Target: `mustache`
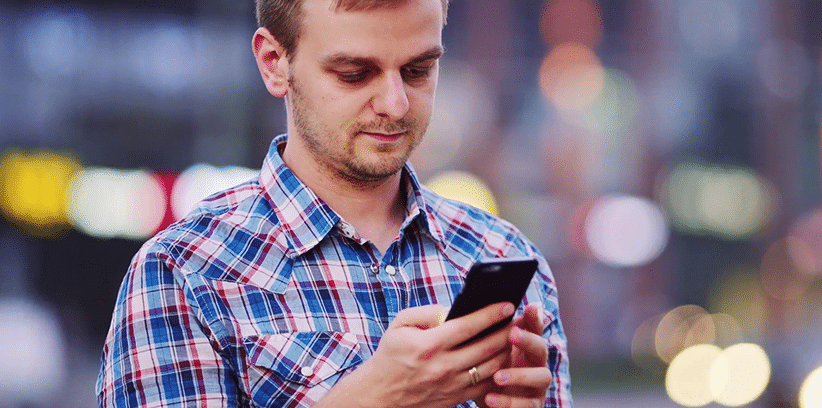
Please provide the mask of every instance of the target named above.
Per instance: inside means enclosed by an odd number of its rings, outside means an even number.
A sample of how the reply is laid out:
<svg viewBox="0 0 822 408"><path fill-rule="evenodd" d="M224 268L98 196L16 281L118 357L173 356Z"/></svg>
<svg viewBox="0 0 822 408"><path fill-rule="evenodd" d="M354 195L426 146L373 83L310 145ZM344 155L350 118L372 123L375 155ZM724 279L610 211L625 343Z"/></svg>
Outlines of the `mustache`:
<svg viewBox="0 0 822 408"><path fill-rule="evenodd" d="M394 134L407 132L415 127L415 122L404 118L396 121L382 120L378 120L366 123L359 123L354 125L351 130L353 134L362 132L371 133Z"/></svg>

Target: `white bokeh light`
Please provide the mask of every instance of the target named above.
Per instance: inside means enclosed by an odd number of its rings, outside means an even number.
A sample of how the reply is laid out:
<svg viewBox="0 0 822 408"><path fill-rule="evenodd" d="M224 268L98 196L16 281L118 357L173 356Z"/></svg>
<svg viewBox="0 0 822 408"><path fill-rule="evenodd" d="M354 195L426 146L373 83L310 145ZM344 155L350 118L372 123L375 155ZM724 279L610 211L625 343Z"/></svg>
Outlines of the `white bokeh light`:
<svg viewBox="0 0 822 408"><path fill-rule="evenodd" d="M258 171L246 168L232 166L221 168L206 164L197 164L181 173L174 185L171 195L171 206L173 215L176 220L182 218L190 212L200 200L216 192L233 187L258 176Z"/></svg>
<svg viewBox="0 0 822 408"><path fill-rule="evenodd" d="M80 172L75 178L70 188L68 207L71 221L78 229L91 236L110 238L118 237L122 238L141 239L148 237L162 224L167 208L167 199L162 185L152 174L145 171L129 171L100 168L91 168Z"/></svg>
<svg viewBox="0 0 822 408"><path fill-rule="evenodd" d="M59 323L53 314L43 307L30 301L19 299L0 299L0 347L3 351L0 355L0 406L47 406L61 389L66 378L67 360L65 345Z"/></svg>
<svg viewBox="0 0 822 408"><path fill-rule="evenodd" d="M627 196L615 196L602 199L592 207L584 224L585 236L591 251L597 259L606 264L629 267L642 265L652 261L658 257L667 245L669 234L668 225L662 212L656 204L642 198Z"/></svg>

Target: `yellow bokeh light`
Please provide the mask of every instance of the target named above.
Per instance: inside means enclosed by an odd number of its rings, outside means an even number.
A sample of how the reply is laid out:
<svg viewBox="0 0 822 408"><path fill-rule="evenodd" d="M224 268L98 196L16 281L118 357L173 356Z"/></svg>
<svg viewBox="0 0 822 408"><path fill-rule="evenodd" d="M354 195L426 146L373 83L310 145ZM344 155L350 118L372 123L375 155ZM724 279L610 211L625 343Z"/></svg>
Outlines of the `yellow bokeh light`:
<svg viewBox="0 0 822 408"><path fill-rule="evenodd" d="M697 344L708 343L713 343L715 339L715 330L713 323L708 314L703 308L695 305L684 305L673 309L663 316L656 329L654 343L657 355L665 362L669 362L684 349Z"/></svg>
<svg viewBox="0 0 822 408"><path fill-rule="evenodd" d="M738 324L742 334L746 337L754 339L761 338L765 326L766 304L767 298L755 271L741 270L724 274L714 283L709 291L709 309L713 312L728 314L733 317Z"/></svg>
<svg viewBox="0 0 822 408"><path fill-rule="evenodd" d="M69 224L65 205L67 189L71 179L82 167L73 157L46 151L27 152L11 151L0 158L0 207L6 215L12 219L34 227L34 233L47 231L51 228Z"/></svg>
<svg viewBox="0 0 822 408"><path fill-rule="evenodd" d="M715 328L716 337L715 344L720 347L726 347L741 342L743 338L742 328L736 318L726 313L715 313L710 315Z"/></svg>
<svg viewBox="0 0 822 408"><path fill-rule="evenodd" d="M822 406L822 367L819 367L810 373L803 382L799 391L799 408L814 408Z"/></svg>
<svg viewBox="0 0 822 408"><path fill-rule="evenodd" d="M426 183L430 189L444 197L462 202L468 204L492 214L498 215L498 206L493 194L488 186L481 179L467 172L455 171L449 171L440 174Z"/></svg>
<svg viewBox="0 0 822 408"><path fill-rule="evenodd" d="M691 407L697 407L707 405L713 401L714 397L711 391L711 382L710 375L713 364L722 351L719 347L711 344L700 344L685 349L674 358L668 368L665 380L665 388L670 399L681 405Z"/></svg>
<svg viewBox="0 0 822 408"><path fill-rule="evenodd" d="M771 366L768 356L761 346L750 343L741 343L729 347L721 352L714 362L710 372L710 381L711 391L715 401L721 405L735 407L748 404L760 397L767 387L771 373Z"/></svg>

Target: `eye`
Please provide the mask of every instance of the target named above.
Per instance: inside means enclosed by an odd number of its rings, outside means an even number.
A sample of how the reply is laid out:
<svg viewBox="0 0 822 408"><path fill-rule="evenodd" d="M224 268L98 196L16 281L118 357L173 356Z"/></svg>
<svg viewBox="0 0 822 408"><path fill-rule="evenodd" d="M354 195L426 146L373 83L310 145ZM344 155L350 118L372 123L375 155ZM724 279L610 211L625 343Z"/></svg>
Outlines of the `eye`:
<svg viewBox="0 0 822 408"><path fill-rule="evenodd" d="M418 67L410 66L412 67L407 67L403 69L403 74L404 78L408 81L420 80L428 78L430 74L431 67Z"/></svg>
<svg viewBox="0 0 822 408"><path fill-rule="evenodd" d="M339 80L345 83L354 84L362 82L368 78L372 70L359 70L361 71L349 72L337 72L336 74Z"/></svg>

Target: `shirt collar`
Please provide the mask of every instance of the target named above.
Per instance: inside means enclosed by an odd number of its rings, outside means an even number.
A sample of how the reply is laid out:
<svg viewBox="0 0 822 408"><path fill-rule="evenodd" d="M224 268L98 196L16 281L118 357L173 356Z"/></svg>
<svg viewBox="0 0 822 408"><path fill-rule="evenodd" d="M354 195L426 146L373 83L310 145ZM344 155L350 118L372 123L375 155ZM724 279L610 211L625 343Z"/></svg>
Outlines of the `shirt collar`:
<svg viewBox="0 0 822 408"><path fill-rule="evenodd" d="M292 172L284 162L280 154L280 149L287 141L287 133L275 137L271 144L260 173L260 183L264 193L270 201L290 246L290 256L302 255L318 244L334 227L342 218L338 215ZM413 167L409 162L403 168L406 190L408 194L407 215L402 229L415 222L435 240L442 244L444 235L443 230L433 215L431 203L428 203L423 188Z"/></svg>

